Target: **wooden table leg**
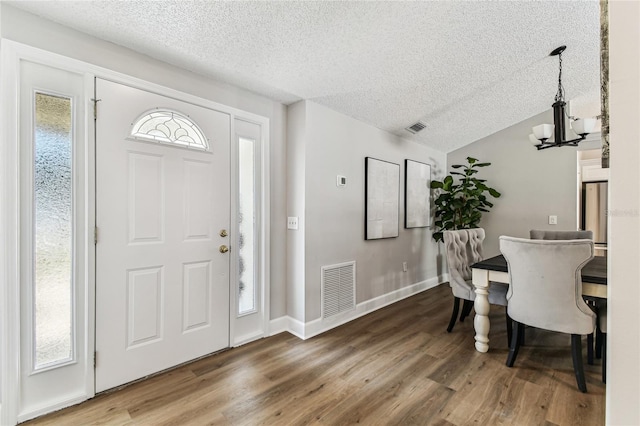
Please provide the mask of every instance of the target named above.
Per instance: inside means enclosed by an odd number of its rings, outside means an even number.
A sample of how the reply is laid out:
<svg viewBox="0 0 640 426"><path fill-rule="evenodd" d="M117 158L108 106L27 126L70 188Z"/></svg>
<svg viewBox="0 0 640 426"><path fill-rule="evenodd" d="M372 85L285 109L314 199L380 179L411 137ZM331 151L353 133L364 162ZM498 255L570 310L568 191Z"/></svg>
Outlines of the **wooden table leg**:
<svg viewBox="0 0 640 426"><path fill-rule="evenodd" d="M475 316L474 320L475 338L475 346L477 351L484 353L488 351L489 347L489 340L488 336L490 328L490 321L488 316L490 309L488 298L489 282L489 270L472 269L472 279L475 289L476 296L474 304Z"/></svg>

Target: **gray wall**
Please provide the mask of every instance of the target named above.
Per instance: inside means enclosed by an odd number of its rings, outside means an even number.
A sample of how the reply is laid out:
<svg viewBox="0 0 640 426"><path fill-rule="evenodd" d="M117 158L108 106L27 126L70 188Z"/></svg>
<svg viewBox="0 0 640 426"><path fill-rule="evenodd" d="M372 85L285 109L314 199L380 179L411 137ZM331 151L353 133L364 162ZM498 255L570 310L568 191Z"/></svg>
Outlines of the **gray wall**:
<svg viewBox="0 0 640 426"><path fill-rule="evenodd" d="M321 266L356 260L357 281L356 298L358 303L372 299L413 284L437 277L442 271L442 258L428 228L404 229L404 159L410 159L432 164L432 175L438 176L442 171L445 160L444 154L398 137L312 102L301 102L289 107L289 129L301 126L296 135L290 133L288 139L290 155L294 150L300 155L288 158L290 163L301 161L304 150L304 177L299 173L288 177L297 180L304 179L304 194L289 192L289 205L293 206L291 200L304 198L304 207L300 204L288 214L300 216L300 229L289 233L304 234L304 282L296 282L297 288L304 288L304 321L308 322L321 317ZM401 165L400 211L399 238L364 241L364 162L367 155ZM336 175L347 176L347 186L336 187ZM408 262L408 271L403 273L402 262ZM288 188L294 189L294 182Z"/></svg>
<svg viewBox="0 0 640 426"><path fill-rule="evenodd" d="M543 123L552 123L553 119L550 111L531 118L473 143L455 151L448 153L447 160L448 170L452 164L464 164L468 155L493 165L480 170L478 176L487 180L489 185L501 192L502 196L495 200L492 212L484 214L480 226L486 229L486 237L484 245L485 257L499 254L498 237L504 235L528 238L530 229L574 230L578 228L578 184L577 178L578 168L577 150L592 149L598 146L600 142L581 142L579 148L573 147L550 148L538 151L529 141L528 136L533 126ZM548 215L557 215L558 225L548 225Z"/></svg>
<svg viewBox="0 0 640 426"><path fill-rule="evenodd" d="M286 311L285 267L286 263L286 189L285 185L286 167L285 137L286 127L286 106L252 93L181 69L153 59L117 45L95 38L45 20L7 5L1 4L2 15L1 30L2 37L110 69L233 107L270 118L271 166L271 281L270 314L272 319L285 315Z"/></svg>

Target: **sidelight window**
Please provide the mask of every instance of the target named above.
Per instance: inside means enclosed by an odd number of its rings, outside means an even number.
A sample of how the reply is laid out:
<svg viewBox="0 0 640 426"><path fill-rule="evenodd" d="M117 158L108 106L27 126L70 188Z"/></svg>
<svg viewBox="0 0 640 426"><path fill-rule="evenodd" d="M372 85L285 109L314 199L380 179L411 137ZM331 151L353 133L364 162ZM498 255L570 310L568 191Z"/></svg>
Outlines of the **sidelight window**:
<svg viewBox="0 0 640 426"><path fill-rule="evenodd" d="M238 311L240 315L256 311L255 264L256 240L256 211L255 162L255 140L240 137L238 146L239 160L239 242L239 280Z"/></svg>
<svg viewBox="0 0 640 426"><path fill-rule="evenodd" d="M34 248L34 337L34 369L38 370L73 360L73 261L73 197L72 160L73 126L72 99L43 93L35 92L35 116L33 170L34 188L33 210Z"/></svg>

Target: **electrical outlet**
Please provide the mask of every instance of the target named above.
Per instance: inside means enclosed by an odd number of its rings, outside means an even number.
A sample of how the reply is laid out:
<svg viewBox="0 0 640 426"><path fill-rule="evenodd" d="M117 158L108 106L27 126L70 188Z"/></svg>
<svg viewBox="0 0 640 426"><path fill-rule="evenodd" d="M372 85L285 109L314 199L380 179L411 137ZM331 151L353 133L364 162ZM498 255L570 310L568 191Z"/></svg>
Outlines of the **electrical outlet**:
<svg viewBox="0 0 640 426"><path fill-rule="evenodd" d="M403 262L402 264L403 272L407 272L408 271L407 262Z"/></svg>
<svg viewBox="0 0 640 426"><path fill-rule="evenodd" d="M548 224L551 225L557 225L557 216L555 215L549 215L548 220Z"/></svg>
<svg viewBox="0 0 640 426"><path fill-rule="evenodd" d="M298 217L288 217L287 225L287 229L296 230L298 229Z"/></svg>

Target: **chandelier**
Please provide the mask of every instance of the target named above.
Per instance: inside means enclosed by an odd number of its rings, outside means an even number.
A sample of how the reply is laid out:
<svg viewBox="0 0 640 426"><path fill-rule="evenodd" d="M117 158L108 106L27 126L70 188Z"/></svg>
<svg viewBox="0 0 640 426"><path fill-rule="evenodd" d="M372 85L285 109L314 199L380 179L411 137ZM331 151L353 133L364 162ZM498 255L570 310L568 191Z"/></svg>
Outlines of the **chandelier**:
<svg viewBox="0 0 640 426"><path fill-rule="evenodd" d="M567 146L577 146L593 129L596 122L596 118L589 118L581 119L571 116L566 116L566 106L564 90L562 83L562 54L567 47L563 45L553 50L549 56L558 56L559 62L558 90L555 96L555 101L552 106L553 110L554 124L543 124L533 127L533 133L528 136L530 140L538 150L554 147ZM569 119L570 128L578 137L574 139L567 140L565 137L567 128L566 119ZM554 139L550 140L553 134Z"/></svg>

